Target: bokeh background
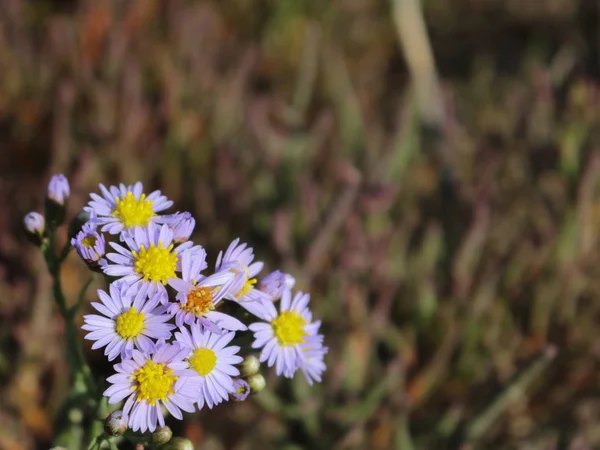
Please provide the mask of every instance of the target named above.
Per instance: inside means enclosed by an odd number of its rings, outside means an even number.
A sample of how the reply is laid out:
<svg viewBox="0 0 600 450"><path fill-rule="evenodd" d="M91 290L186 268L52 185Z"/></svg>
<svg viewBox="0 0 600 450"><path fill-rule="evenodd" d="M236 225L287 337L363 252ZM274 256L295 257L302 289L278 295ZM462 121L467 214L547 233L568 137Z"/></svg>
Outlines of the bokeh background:
<svg viewBox="0 0 600 450"><path fill-rule="evenodd" d="M238 0L50 1L0 0L0 450L48 448L53 435L53 419L69 387L64 352L64 327L52 302L41 255L25 241L20 222L26 211L40 210L50 174L65 172L71 180L70 214L76 214L98 184L143 181L147 189L159 189L197 218L196 241L207 247L211 259L236 236L249 242L270 271L279 267L297 276L299 287L309 290L330 349L324 382L310 389L300 376L292 382L268 376L269 389L249 402L226 404L172 425L203 449L573 449L600 448L600 264L599 239L600 221L600 5L594 0ZM82 263L72 254L62 275L71 300L88 276ZM86 353L100 378L110 371L100 352Z"/></svg>

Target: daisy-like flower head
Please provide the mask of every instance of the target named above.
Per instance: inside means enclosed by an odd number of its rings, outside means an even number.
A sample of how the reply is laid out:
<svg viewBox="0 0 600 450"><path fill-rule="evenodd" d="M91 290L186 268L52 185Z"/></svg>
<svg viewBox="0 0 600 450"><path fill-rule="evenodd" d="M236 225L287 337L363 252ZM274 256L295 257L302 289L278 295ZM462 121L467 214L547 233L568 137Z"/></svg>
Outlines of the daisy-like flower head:
<svg viewBox="0 0 600 450"><path fill-rule="evenodd" d="M174 242L179 243L187 241L193 232L195 225L195 220L189 212L178 213L162 216L156 220L167 225L173 230L173 238Z"/></svg>
<svg viewBox="0 0 600 450"><path fill-rule="evenodd" d="M258 282L257 287L259 290L269 295L274 301L280 299L284 289L292 289L295 284L295 279L290 275L277 270L267 275Z"/></svg>
<svg viewBox="0 0 600 450"><path fill-rule="evenodd" d="M176 302L170 304L167 311L174 316L177 326L181 327L184 323L189 324L198 323L208 330L214 333L222 333L222 330L246 330L247 328L242 322L233 317L215 310L220 301L225 297L233 284L237 282L236 277L241 277L229 271L221 271L207 277L201 275L201 271L207 267L205 260L206 255L205 251L195 253L192 248L181 252L181 268L182 279L174 278L169 281L169 285L177 291Z"/></svg>
<svg viewBox="0 0 600 450"><path fill-rule="evenodd" d="M94 193L90 194L92 199L84 209L90 212L95 212L98 217L98 222L103 225L102 230L114 234L137 227L143 227L158 220L157 213L162 211L172 206L173 202L169 200L157 190L147 196L143 192L143 186L140 181L133 185L126 186L122 184L108 188L101 184L99 186L102 196Z"/></svg>
<svg viewBox="0 0 600 450"><path fill-rule="evenodd" d="M170 317L165 312L165 307L158 304L158 300L154 298L148 300L137 298L132 301L131 297L122 296L114 282L109 288L110 295L101 290L97 292L101 303L93 302L92 306L102 315L85 315L82 329L90 331L84 338L95 342L91 349L106 347L105 354L109 360L114 360L119 354L123 358L130 358L135 348L145 352L152 352L156 347L151 339L167 339L171 337L171 330L176 327L167 323Z"/></svg>
<svg viewBox="0 0 600 450"><path fill-rule="evenodd" d="M253 262L254 258L253 249L249 247L245 243L239 244L239 237L231 243L225 253L220 252L217 259L216 268L217 272L227 270L236 273L242 273L243 275L229 293L230 299L238 301L249 300L248 296L255 290L254 287L257 281L255 277L262 269L264 264L261 262Z"/></svg>
<svg viewBox="0 0 600 450"><path fill-rule="evenodd" d="M244 380L240 378L234 378L233 381L234 391L230 395L233 400L238 401L242 401L246 400L249 395L251 391L249 384Z"/></svg>
<svg viewBox="0 0 600 450"><path fill-rule="evenodd" d="M180 420L183 418L181 411L193 412L201 384L194 372L186 369L188 365L183 359L190 351L176 344L167 344L161 341L154 352L142 352L134 349L131 359L125 359L120 363L113 366L117 373L106 380L112 384L103 394L109 398L108 402L113 405L127 398L123 408L123 413L127 420L129 427L134 431L154 431L158 425L165 426L164 418L162 414L161 405L165 407L170 414Z"/></svg>
<svg viewBox="0 0 600 450"><path fill-rule="evenodd" d="M108 253L106 256L109 261L103 269L107 275L121 277L120 282L127 295L134 295L142 297L158 295L160 303L167 303L168 295L164 285L177 277L176 271L181 270L180 252L190 247L193 243L187 242L175 247L173 243L173 231L166 225L157 225L150 223L146 228L137 227L130 232L125 232L121 235L128 248L115 243L109 243L117 253ZM202 247L195 247L190 250L197 253Z"/></svg>
<svg viewBox="0 0 600 450"><path fill-rule="evenodd" d="M251 324L248 328L255 333L252 348L262 348L259 360L263 362L267 361L269 367L275 366L277 375L283 375L290 379L294 374L304 363L303 356L304 351L303 346L308 343L311 348L316 348L321 339L317 334L321 322L312 322L312 314L308 308L309 294L297 293L292 300L291 289L285 289L282 295L280 306L280 312L278 313L273 303L267 304L266 322L259 322Z"/></svg>
<svg viewBox="0 0 600 450"><path fill-rule="evenodd" d="M102 259L105 254L105 248L106 244L104 236L96 231L91 223L87 223L83 225L82 229L75 237L71 239L71 244L75 249L80 257L91 267L99 267L105 264L105 260Z"/></svg>
<svg viewBox="0 0 600 450"><path fill-rule="evenodd" d="M242 362L243 358L237 355L241 347L228 345L235 336L235 331L224 334L216 334L205 330L197 323L190 326L191 332L186 328L182 328L174 334L176 342L189 349L187 360L189 369L194 370L201 381L200 397L198 401L198 408L202 409L205 403L209 408L229 399L229 394L237 392L232 377L239 376L240 372L234 365Z"/></svg>
<svg viewBox="0 0 600 450"><path fill-rule="evenodd" d="M231 243L225 253L220 252L217 259L216 268L217 272L228 271L238 275L224 298L234 301L251 313L264 320L268 305L272 302L272 296L255 288L257 281L256 276L262 269L264 264L260 261L254 262L254 258L253 249L244 243L239 244L239 237Z"/></svg>

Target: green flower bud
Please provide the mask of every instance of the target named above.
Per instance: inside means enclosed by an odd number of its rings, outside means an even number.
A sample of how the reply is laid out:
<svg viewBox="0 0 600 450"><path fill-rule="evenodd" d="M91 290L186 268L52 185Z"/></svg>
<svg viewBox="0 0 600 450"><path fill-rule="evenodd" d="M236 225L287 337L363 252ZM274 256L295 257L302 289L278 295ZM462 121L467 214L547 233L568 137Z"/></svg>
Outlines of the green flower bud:
<svg viewBox="0 0 600 450"><path fill-rule="evenodd" d="M255 374L259 371L260 367L260 363L258 358L254 355L248 355L244 360L241 365L240 370L242 377L248 377Z"/></svg>
<svg viewBox="0 0 600 450"><path fill-rule="evenodd" d="M177 437L172 439L165 445L161 447L161 450L194 450L194 445L190 440L183 438Z"/></svg>
<svg viewBox="0 0 600 450"><path fill-rule="evenodd" d="M122 411L114 411L105 419L104 426L104 430L107 435L114 437L123 435L128 428L127 423L123 418L123 414Z"/></svg>
<svg viewBox="0 0 600 450"><path fill-rule="evenodd" d="M256 394L262 391L266 386L266 381L264 377L259 373L258 373L251 376L246 380L248 383L250 387L251 391L252 394Z"/></svg>
<svg viewBox="0 0 600 450"><path fill-rule="evenodd" d="M158 427L150 436L149 441L151 445L161 445L170 442L173 434L171 429L167 426L163 427Z"/></svg>

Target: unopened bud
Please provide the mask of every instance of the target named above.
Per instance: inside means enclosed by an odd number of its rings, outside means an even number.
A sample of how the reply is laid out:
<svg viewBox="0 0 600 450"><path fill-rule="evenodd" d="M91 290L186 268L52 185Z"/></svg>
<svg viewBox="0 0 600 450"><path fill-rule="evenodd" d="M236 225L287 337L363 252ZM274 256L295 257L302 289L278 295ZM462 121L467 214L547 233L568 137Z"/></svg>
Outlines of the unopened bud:
<svg viewBox="0 0 600 450"><path fill-rule="evenodd" d="M158 427L150 436L150 444L154 446L157 445L161 445L171 441L172 433L171 429L167 426L163 427Z"/></svg>
<svg viewBox="0 0 600 450"><path fill-rule="evenodd" d="M195 220L190 212L185 212L181 213L177 213L163 216L159 219L161 223L167 224L173 232L173 242L180 243L187 241L193 232L195 225Z"/></svg>
<svg viewBox="0 0 600 450"><path fill-rule="evenodd" d="M245 380L237 378L233 380L233 385L235 390L230 394L231 399L235 401L242 401L246 400L251 390L249 384Z"/></svg>
<svg viewBox="0 0 600 450"><path fill-rule="evenodd" d="M246 382L247 381L250 387L251 391L252 394L256 394L262 391L266 386L266 381L264 377L259 373L257 373L247 378Z"/></svg>
<svg viewBox="0 0 600 450"><path fill-rule="evenodd" d="M259 290L267 294L272 297L273 301L279 300L281 297L285 289L291 289L295 283L295 279L290 275L277 270L270 273L260 280L257 286Z"/></svg>
<svg viewBox="0 0 600 450"><path fill-rule="evenodd" d="M165 445L161 447L160 446L161 450L194 450L194 444L189 440L181 437L177 437L172 439Z"/></svg>
<svg viewBox="0 0 600 450"><path fill-rule="evenodd" d="M23 220L24 226L27 233L28 238L36 245L40 245L45 231L45 221L44 217L40 214L36 212L30 212L26 214Z"/></svg>
<svg viewBox="0 0 600 450"><path fill-rule="evenodd" d="M123 435L128 428L126 419L124 420L122 411L114 411L105 419L104 426L104 430L107 435L114 437Z"/></svg>
<svg viewBox="0 0 600 450"><path fill-rule="evenodd" d="M59 205L64 206L70 194L70 188L69 183L66 177L62 174L58 174L53 176L49 182L48 187L47 198L53 201Z"/></svg>
<svg viewBox="0 0 600 450"><path fill-rule="evenodd" d="M52 177L49 183L45 204L45 213L46 219L50 228L53 229L60 225L64 222L66 207L66 203L70 194L70 187L67 179L64 175L60 174Z"/></svg>
<svg viewBox="0 0 600 450"><path fill-rule="evenodd" d="M259 371L260 367L260 362L258 358L254 355L248 355L244 360L241 365L240 370L242 377L248 377L255 374Z"/></svg>

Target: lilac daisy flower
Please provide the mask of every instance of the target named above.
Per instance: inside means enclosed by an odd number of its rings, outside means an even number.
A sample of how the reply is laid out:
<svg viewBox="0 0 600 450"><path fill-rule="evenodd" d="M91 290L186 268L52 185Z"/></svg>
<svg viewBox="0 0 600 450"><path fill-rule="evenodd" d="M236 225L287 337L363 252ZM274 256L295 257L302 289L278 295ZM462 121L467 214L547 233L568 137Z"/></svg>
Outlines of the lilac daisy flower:
<svg viewBox="0 0 600 450"><path fill-rule="evenodd" d="M234 378L233 383L234 391L230 395L233 400L238 401L242 401L246 400L249 395L251 391L249 384L244 380L240 378Z"/></svg>
<svg viewBox="0 0 600 450"><path fill-rule="evenodd" d="M264 264L260 261L254 262L254 258L253 249L244 243L239 244L239 237L231 243L225 253L220 252L217 259L216 268L216 272L225 271L229 271L240 275L230 288L228 293L225 298L234 301L251 313L261 318L265 318L267 303L272 303L271 297L267 294L255 288L257 281L256 276L262 269Z"/></svg>
<svg viewBox="0 0 600 450"><path fill-rule="evenodd" d="M84 338L95 342L91 349L106 347L105 352L109 360L114 360L119 354L123 358L130 358L134 348L147 352L154 351L155 345L151 339L167 339L171 337L171 330L176 327L167 323L170 317L164 313L166 308L158 305L158 299L148 300L137 298L132 302L131 297L123 297L114 283L109 286L110 295L101 290L97 292L101 303L93 302L92 306L103 315L85 315L83 329L90 332Z"/></svg>
<svg viewBox="0 0 600 450"><path fill-rule="evenodd" d="M318 344L322 340L317 333L320 325L320 321L312 322L312 314L308 308L309 294L297 293L292 300L291 289L285 289L282 295L280 306L280 312L278 313L273 303L267 304L266 322L257 322L250 325L249 329L254 332L254 341L251 348L263 348L259 358L261 362L267 361L269 367L275 366L277 375L283 375L290 379L303 363L303 345L308 343L311 348L318 348Z"/></svg>
<svg viewBox="0 0 600 450"><path fill-rule="evenodd" d="M177 291L176 299L178 302L171 303L168 308L168 312L175 316L176 325L180 327L185 323L192 324L197 322L209 331L220 334L225 330L246 330L247 328L242 322L233 317L214 310L228 292L232 284L236 282L234 274L228 271L222 271L207 277L201 275L200 272L207 267L205 260L206 252L194 254L191 250L185 250L181 255L182 265L182 279L177 278L169 281L169 285Z"/></svg>
<svg viewBox="0 0 600 450"><path fill-rule="evenodd" d="M108 402L113 405L127 398L123 408L123 413L127 420L130 428L134 431L154 431L158 425L165 426L161 405L165 407L170 414L180 420L183 418L181 411L194 412L194 405L198 400L198 394L201 384L195 372L185 369L189 365L182 359L189 353L189 349L182 349L180 345L160 342L157 347L155 352L142 352L134 350L131 359L125 359L120 363L113 366L117 373L106 380L112 384L103 394L109 398Z"/></svg>
<svg viewBox="0 0 600 450"><path fill-rule="evenodd" d="M223 334L216 334L202 329L201 324L192 324L191 333L185 328L181 328L175 335L176 342L190 349L187 357L188 367L197 373L198 378L202 381L198 403L198 408L202 409L205 403L209 408L229 399L229 395L236 391L232 377L239 376L240 372L234 365L242 362L243 358L237 355L241 347L228 345L235 336L235 332Z"/></svg>
<svg viewBox="0 0 600 450"><path fill-rule="evenodd" d="M105 254L105 248L106 244L104 236L96 231L92 221L83 225L82 229L75 237L71 239L71 244L85 263L92 268L98 268L104 265L106 261L102 259Z"/></svg>
<svg viewBox="0 0 600 450"><path fill-rule="evenodd" d="M161 303L167 303L168 295L164 285L177 277L176 272L181 270L180 252L192 246L192 242L186 242L175 247L173 243L173 231L166 225L157 225L150 223L146 228L136 227L130 232L125 232L121 235L128 248L115 243L109 243L118 253L109 253L105 256L110 262L103 269L107 275L121 277L120 281L126 294L144 298L157 295ZM199 246L190 250L194 252L202 251Z"/></svg>
<svg viewBox="0 0 600 450"><path fill-rule="evenodd" d="M102 196L94 193L90 194L92 199L84 209L90 212L95 212L98 217L98 222L103 225L102 230L114 234L137 227L143 227L159 219L158 213L172 206L173 202L169 200L157 190L147 196L143 192L143 186L140 181L135 184L127 186L123 184L112 186L108 189L103 185L99 185Z"/></svg>

